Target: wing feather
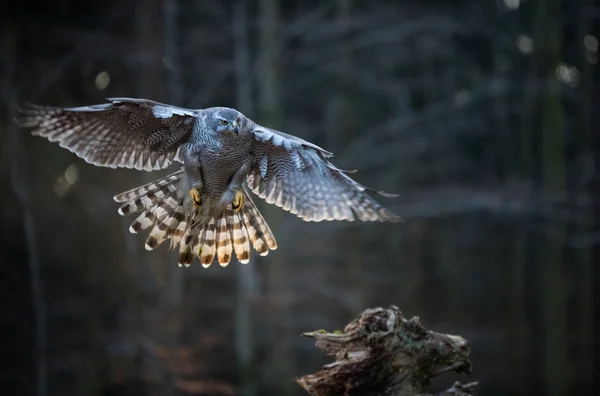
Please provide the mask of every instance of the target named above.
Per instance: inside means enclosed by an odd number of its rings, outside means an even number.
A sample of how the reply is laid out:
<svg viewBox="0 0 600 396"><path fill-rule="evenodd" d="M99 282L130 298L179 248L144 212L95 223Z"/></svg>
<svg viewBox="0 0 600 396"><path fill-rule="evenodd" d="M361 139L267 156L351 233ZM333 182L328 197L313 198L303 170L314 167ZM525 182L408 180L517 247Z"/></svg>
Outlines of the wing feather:
<svg viewBox="0 0 600 396"><path fill-rule="evenodd" d="M16 120L20 126L33 128L32 134L43 137L71 151L89 163L99 166L115 168L126 168L150 171L167 168L173 160L183 162L179 148L191 134L196 119L201 110L186 109L149 100L128 98L108 98L109 103L78 107L64 108L27 104L18 109Z"/></svg>
<svg viewBox="0 0 600 396"><path fill-rule="evenodd" d="M252 153L254 160L248 179L248 187L257 195L264 200L296 215L306 221L356 220L367 221L400 221L400 217L385 208L369 195L367 190L389 198L396 195L370 189L346 175L353 172L339 169L328 160L333 154L312 143L291 135L251 123L250 127L255 138Z"/></svg>

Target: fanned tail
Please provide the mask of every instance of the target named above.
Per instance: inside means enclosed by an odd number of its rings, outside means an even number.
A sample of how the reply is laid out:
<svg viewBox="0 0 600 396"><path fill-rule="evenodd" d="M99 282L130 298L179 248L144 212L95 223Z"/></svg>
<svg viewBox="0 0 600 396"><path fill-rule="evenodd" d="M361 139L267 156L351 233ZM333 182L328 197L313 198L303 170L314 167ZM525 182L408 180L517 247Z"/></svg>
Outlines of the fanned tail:
<svg viewBox="0 0 600 396"><path fill-rule="evenodd" d="M229 205L222 213L215 217L202 216L188 201L187 195L181 192L179 186L183 173L183 169L160 179L114 196L114 200L122 204L118 211L122 216L139 213L129 229L133 234L151 228L145 244L146 250L153 250L170 238L171 249L179 246L178 262L180 266L189 266L197 256L204 267L210 266L216 259L223 268L229 264L234 254L239 262L245 264L249 262L251 246L262 256L267 255L269 251L277 249L277 243L267 223L255 205L246 189L243 189L244 198L241 210L236 213Z"/></svg>
<svg viewBox="0 0 600 396"><path fill-rule="evenodd" d="M262 256L266 256L270 250L277 250L276 240L266 221L256 207L245 188L243 188L244 202L241 210L236 213L230 206L217 218L213 217L203 227L192 250L200 259L201 264L205 267L210 266L216 257L220 265L224 267L228 265L234 252L238 261L244 265L250 261L250 245Z"/></svg>

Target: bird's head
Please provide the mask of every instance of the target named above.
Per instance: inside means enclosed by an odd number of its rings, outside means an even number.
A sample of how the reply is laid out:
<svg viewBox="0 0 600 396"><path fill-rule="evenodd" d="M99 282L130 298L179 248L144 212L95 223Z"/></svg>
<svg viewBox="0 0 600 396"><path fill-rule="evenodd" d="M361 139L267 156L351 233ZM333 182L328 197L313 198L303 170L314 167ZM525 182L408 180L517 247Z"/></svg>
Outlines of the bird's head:
<svg viewBox="0 0 600 396"><path fill-rule="evenodd" d="M214 126L214 130L219 133L228 133L237 135L239 132L240 113L232 109L221 109L220 111L216 111L213 118Z"/></svg>

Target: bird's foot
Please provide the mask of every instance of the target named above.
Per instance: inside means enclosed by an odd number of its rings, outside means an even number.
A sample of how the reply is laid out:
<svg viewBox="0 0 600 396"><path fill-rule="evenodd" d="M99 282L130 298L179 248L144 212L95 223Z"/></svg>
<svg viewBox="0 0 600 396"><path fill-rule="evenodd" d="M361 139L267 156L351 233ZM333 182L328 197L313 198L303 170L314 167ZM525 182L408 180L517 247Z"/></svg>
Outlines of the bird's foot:
<svg viewBox="0 0 600 396"><path fill-rule="evenodd" d="M235 196L232 202L232 208L236 214L242 209L244 198L243 192L239 190L237 190L235 194Z"/></svg>
<svg viewBox="0 0 600 396"><path fill-rule="evenodd" d="M189 191L193 203L196 208L199 209L202 203L202 199L199 192L196 188L194 188Z"/></svg>

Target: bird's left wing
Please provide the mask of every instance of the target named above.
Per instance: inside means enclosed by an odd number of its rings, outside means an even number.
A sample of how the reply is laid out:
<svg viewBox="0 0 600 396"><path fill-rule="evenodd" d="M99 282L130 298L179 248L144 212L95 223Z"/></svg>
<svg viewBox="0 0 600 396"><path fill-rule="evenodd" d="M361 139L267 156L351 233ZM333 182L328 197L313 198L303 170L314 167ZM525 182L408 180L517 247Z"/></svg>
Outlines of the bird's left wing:
<svg viewBox="0 0 600 396"><path fill-rule="evenodd" d="M356 218L362 221L397 221L401 218L383 207L365 191L371 191L383 196L396 196L368 188L351 179L344 171L336 167L327 159L334 155L316 145L291 135L252 123L250 127L255 139L252 150L254 161L248 179L248 185L251 190L266 201L294 214L306 221L341 220L352 221Z"/></svg>
<svg viewBox="0 0 600 396"><path fill-rule="evenodd" d="M144 99L122 98L109 98L107 103L80 107L66 108L43 106L28 104L17 109L16 121L20 126L33 128L32 134L44 137L71 151L89 163L99 166L115 168L126 168L150 171L167 168L174 159L182 163L179 147L186 141L192 131L197 114L201 111L182 108Z"/></svg>

